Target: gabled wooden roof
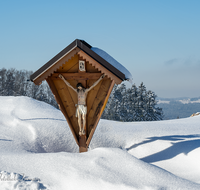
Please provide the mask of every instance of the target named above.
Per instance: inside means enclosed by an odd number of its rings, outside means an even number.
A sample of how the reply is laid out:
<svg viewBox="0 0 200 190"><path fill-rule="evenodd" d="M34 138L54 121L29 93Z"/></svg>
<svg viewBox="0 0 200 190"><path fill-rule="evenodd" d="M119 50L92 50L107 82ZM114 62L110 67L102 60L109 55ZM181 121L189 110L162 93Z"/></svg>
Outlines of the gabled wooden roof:
<svg viewBox="0 0 200 190"><path fill-rule="evenodd" d="M111 64L104 59L93 51L90 49L93 47L86 42L85 41L76 39L75 41L74 41L64 49L60 52L44 65L34 73L30 76L31 81L38 85L44 80L50 76L60 67L75 54L78 54L82 56L87 60L89 59L95 60L92 62L97 62L100 66L105 68L108 72L106 73L109 77L113 79L117 77L119 79L118 80L122 81L126 79L125 74L120 71ZM115 77L114 78L110 75L114 75Z"/></svg>

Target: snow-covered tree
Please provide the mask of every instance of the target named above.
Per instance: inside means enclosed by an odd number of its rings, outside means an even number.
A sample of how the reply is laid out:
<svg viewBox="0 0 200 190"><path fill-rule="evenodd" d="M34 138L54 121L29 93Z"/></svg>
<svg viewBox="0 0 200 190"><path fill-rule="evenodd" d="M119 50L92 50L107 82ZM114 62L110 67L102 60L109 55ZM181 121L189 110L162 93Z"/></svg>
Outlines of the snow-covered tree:
<svg viewBox="0 0 200 190"><path fill-rule="evenodd" d="M5 95L7 96L11 96L15 95L15 88L16 90L15 85L15 69L12 69L8 70L6 77L6 86Z"/></svg>
<svg viewBox="0 0 200 190"><path fill-rule="evenodd" d="M137 115L136 110L136 109L138 106L137 100L138 94L138 90L135 84L133 84L130 89L127 90L127 102L128 100L127 107L128 111L127 116L128 114L127 121L134 121Z"/></svg>
<svg viewBox="0 0 200 190"><path fill-rule="evenodd" d="M156 98L157 97L154 92L150 91L148 91L147 94L146 115L146 119L147 121L151 121L162 120L163 118L163 113L161 108L157 107L156 106L157 103Z"/></svg>
<svg viewBox="0 0 200 190"><path fill-rule="evenodd" d="M52 105L57 108L58 108L58 106L54 97L49 87L46 82L43 82L43 84L39 86L36 85L28 80L33 72L31 71L11 69L6 70L8 69L2 68L4 69L0 69L0 95L3 96L28 96L38 100L43 101Z"/></svg>
<svg viewBox="0 0 200 190"><path fill-rule="evenodd" d="M155 93L151 91L147 91L145 86L142 82L138 88L137 88L135 84L134 83L130 89L126 89L125 85L123 84L122 84L117 87L115 87L110 98L108 99L110 100L103 113L102 118L107 119L121 121L149 121L162 120L163 118L163 113L161 108L156 107L157 102L156 101L156 97Z"/></svg>
<svg viewBox="0 0 200 190"><path fill-rule="evenodd" d="M127 106L128 102L127 100L128 96L127 98L126 88L125 84L123 84L119 86L119 89L118 89L121 95L120 98L121 96L121 101L119 102L120 108L119 106L119 111L118 113L120 117L120 121L126 121L127 119L128 114L127 116L128 111Z"/></svg>
<svg viewBox="0 0 200 190"><path fill-rule="evenodd" d="M6 87L5 89L6 85L6 78L7 70L4 68L0 70L0 95L4 95L6 92L5 93Z"/></svg>
<svg viewBox="0 0 200 190"><path fill-rule="evenodd" d="M143 81L138 88L138 95L137 99L138 103L137 114L137 121L145 121L146 111L146 88L144 84L143 85Z"/></svg>

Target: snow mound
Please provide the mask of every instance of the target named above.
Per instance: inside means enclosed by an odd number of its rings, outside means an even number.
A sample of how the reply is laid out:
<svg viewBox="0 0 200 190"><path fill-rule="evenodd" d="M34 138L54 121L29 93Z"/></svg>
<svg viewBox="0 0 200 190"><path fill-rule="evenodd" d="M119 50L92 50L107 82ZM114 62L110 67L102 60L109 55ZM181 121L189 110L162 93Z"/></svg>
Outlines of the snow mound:
<svg viewBox="0 0 200 190"><path fill-rule="evenodd" d="M42 189L48 190L41 182L40 184L40 179L37 178L31 179L26 176L23 175L25 174L12 173L14 172L10 173L5 171L1 171L0 174L0 186L2 190L4 189L8 190L6 189L13 190L11 189L25 190L29 190L27 189L34 190L39 190L37 189L44 190Z"/></svg>
<svg viewBox="0 0 200 190"><path fill-rule="evenodd" d="M67 135L71 132L65 119L61 112L53 107L43 102L37 101L33 99L26 97L1 97L0 100L1 107L0 112L1 119L0 121L1 131L5 131L3 132L4 137L0 137L1 142L0 145L0 151L5 152L9 151L10 152L27 152L40 153L68 151L69 152L78 152L78 148L75 145L75 141L71 135Z"/></svg>
<svg viewBox="0 0 200 190"><path fill-rule="evenodd" d="M5 190L34 190L45 189L50 190L81 189L113 189L117 190L123 189L158 190L163 189L170 190L179 189L184 190L188 189L195 190L200 189L200 167L199 163L200 153L200 127L199 129L200 116L182 119L152 122L132 122L128 123L112 121L101 120L94 135L88 152L79 154L77 146L65 119L60 111L45 103L26 97L0 97L0 127L1 131L0 138L0 189Z"/></svg>
<svg viewBox="0 0 200 190"><path fill-rule="evenodd" d="M41 185L50 189L60 190L69 189L91 189L91 190L112 189L118 190L123 189L150 189L154 190L165 189L199 189L200 185L178 177L164 170L144 162L132 156L125 151L120 149L104 148L98 148L87 153L77 154L68 153L38 154L34 155L30 154L17 154L14 156L8 155L1 156L1 160L2 166L8 170L13 170L19 173L24 173L29 176L36 176L42 181ZM26 186L31 185L36 188L39 183L34 181ZM21 185L25 185L25 181L24 183Z"/></svg>

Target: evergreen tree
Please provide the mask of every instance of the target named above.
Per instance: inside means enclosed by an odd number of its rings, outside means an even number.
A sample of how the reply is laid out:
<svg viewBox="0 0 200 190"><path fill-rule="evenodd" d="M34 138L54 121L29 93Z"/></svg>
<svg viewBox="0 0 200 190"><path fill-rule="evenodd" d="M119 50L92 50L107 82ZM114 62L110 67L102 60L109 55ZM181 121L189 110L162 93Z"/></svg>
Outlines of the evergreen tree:
<svg viewBox="0 0 200 190"><path fill-rule="evenodd" d="M119 98L120 96L119 105L120 105L119 108L118 114L120 117L119 116L121 122L122 121L126 121L127 119L127 112L128 114L127 109L128 111L127 106L128 103L126 93L127 95L126 91L126 87L125 84L121 84L118 89L120 94Z"/></svg>
<svg viewBox="0 0 200 190"><path fill-rule="evenodd" d="M7 70L4 68L0 70L0 94L1 96L5 95L6 91L5 93L6 85L6 76Z"/></svg>
<svg viewBox="0 0 200 190"><path fill-rule="evenodd" d="M30 82L26 81L30 78L30 75L34 72L30 71L26 71L22 70L19 71L14 69L10 69L6 70L4 68L0 70L0 95L3 96L26 96L31 97L35 99L49 103L55 107L58 108L58 106L50 89L48 85L47 85L45 81L42 85L38 86L33 83L29 81Z"/></svg>
<svg viewBox="0 0 200 190"><path fill-rule="evenodd" d="M109 99L108 104L105 109L102 118L107 119L121 121L149 121L162 120L163 118L163 113L161 108L156 107L157 102L156 101L156 96L154 92L150 91L147 92L145 86L142 82L138 88L137 88L135 84L134 83L130 89L126 89L125 85L123 84L117 86L119 87L115 87L110 98Z"/></svg>
<svg viewBox="0 0 200 190"><path fill-rule="evenodd" d="M156 98L157 97L154 92L153 92L149 90L147 93L147 96L148 100L146 106L147 104L147 108L146 113L147 113L146 118L147 121L151 121L162 120L164 116L161 108L157 107L156 106L157 103Z"/></svg>
<svg viewBox="0 0 200 190"><path fill-rule="evenodd" d="M11 96L15 95L15 89L16 91L15 86L15 78L14 73L15 75L15 69L10 69L7 71L6 80L6 86L5 95L7 96Z"/></svg>
<svg viewBox="0 0 200 190"><path fill-rule="evenodd" d="M116 88L113 95L113 99L114 101L112 102L112 106L111 104L113 111L114 109L114 115L113 113L114 118L113 119L117 121L120 121L120 112L122 97L122 95L119 87L117 88Z"/></svg>
<svg viewBox="0 0 200 190"><path fill-rule="evenodd" d="M146 89L145 84L144 86L143 81L138 88L138 95L137 99L138 103L137 116L137 121L145 121L146 113Z"/></svg>
<svg viewBox="0 0 200 190"><path fill-rule="evenodd" d="M127 121L135 121L136 115L137 115L136 113L136 109L138 106L137 104L138 90L135 84L133 84L130 89L127 90L127 100L128 104L127 107L128 111L127 116L128 114Z"/></svg>

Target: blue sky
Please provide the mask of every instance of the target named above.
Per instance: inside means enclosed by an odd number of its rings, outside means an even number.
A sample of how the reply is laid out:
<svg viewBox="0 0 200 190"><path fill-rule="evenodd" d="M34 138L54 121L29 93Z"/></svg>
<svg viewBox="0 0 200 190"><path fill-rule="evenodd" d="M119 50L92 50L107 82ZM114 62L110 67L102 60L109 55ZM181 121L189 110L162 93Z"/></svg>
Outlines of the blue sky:
<svg viewBox="0 0 200 190"><path fill-rule="evenodd" d="M156 0L103 0L99 1L91 0L87 0L83 1L79 0L73 1L63 0L38 0L30 1L24 0L12 1L10 0L6 1L0 0L0 22L1 26L0 35L0 68L12 68L30 70L34 71L38 69L59 52L76 39L83 39L91 45L102 49L112 56L129 70L133 76L133 81L137 86L143 81L148 90L152 90L160 97L166 97L170 98L179 97L199 97L200 95L200 31L200 1L196 0L168 0L164 1Z"/></svg>

